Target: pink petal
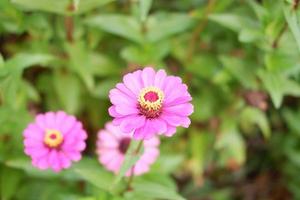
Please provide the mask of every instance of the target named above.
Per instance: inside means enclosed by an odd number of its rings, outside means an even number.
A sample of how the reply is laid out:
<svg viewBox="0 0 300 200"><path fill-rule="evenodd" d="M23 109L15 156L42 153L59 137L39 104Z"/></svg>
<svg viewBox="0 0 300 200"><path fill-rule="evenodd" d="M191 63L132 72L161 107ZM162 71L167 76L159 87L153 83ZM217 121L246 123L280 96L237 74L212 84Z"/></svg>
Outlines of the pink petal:
<svg viewBox="0 0 300 200"><path fill-rule="evenodd" d="M117 105L115 108L116 112L120 114L121 115L129 115L138 114L139 112L139 111L136 106L132 107L125 105Z"/></svg>
<svg viewBox="0 0 300 200"><path fill-rule="evenodd" d="M58 152L59 159L62 167L65 168L65 169L70 167L71 166L71 162L69 158L62 152Z"/></svg>
<svg viewBox="0 0 300 200"><path fill-rule="evenodd" d="M144 87L153 86L155 77L155 70L154 72L153 68L149 67L147 67L143 69L142 74L142 78Z"/></svg>
<svg viewBox="0 0 300 200"><path fill-rule="evenodd" d="M61 170L62 168L61 163L60 165L60 160L59 160L57 151L55 150L51 150L51 151L48 158L48 162L52 169L57 172Z"/></svg>
<svg viewBox="0 0 300 200"><path fill-rule="evenodd" d="M110 116L115 117L121 117L124 115L122 115L118 113L117 114L116 107L117 106L112 105L114 106L109 107L108 111Z"/></svg>
<svg viewBox="0 0 300 200"><path fill-rule="evenodd" d="M137 129L141 127L145 124L145 120L146 120L145 116L141 115L131 115L133 116L129 116L125 118L124 118L120 125L120 129L125 133L129 133L133 131L135 129Z"/></svg>
<svg viewBox="0 0 300 200"><path fill-rule="evenodd" d="M60 127L64 122L67 117L67 114L63 111L58 111L56 114L55 123L57 127Z"/></svg>
<svg viewBox="0 0 300 200"><path fill-rule="evenodd" d="M40 127L41 130L44 130L48 128L46 124L46 120L44 115L42 114L38 114L35 119L36 124Z"/></svg>
<svg viewBox="0 0 300 200"><path fill-rule="evenodd" d="M140 91L143 87L143 84L141 79L141 75L142 71L140 70L137 71L133 73L130 73L126 75L123 77L123 81L126 87L136 95L138 95Z"/></svg>
<svg viewBox="0 0 300 200"><path fill-rule="evenodd" d="M46 124L49 130L50 129L52 128L55 129L57 128L55 123L55 119L56 117L54 113L55 112L47 112L45 115Z"/></svg>
<svg viewBox="0 0 300 200"><path fill-rule="evenodd" d="M168 107L164 107L164 111L168 113L174 114L182 116L188 116L192 114L194 110L194 108L192 104L191 103L187 103L185 104L181 104L173 106Z"/></svg>
<svg viewBox="0 0 300 200"><path fill-rule="evenodd" d="M125 94L133 99L137 98L137 95L135 94L130 90L122 83L118 83L116 86L117 90L118 89Z"/></svg>
<svg viewBox="0 0 300 200"><path fill-rule="evenodd" d="M109 97L112 104L117 105L123 105L132 107L136 107L136 99L130 97L120 91L121 90L115 89L111 89L109 93Z"/></svg>
<svg viewBox="0 0 300 200"><path fill-rule="evenodd" d="M156 73L154 81L154 86L159 87L157 88L162 88L162 87L164 83L164 81L167 75L166 74L165 70L160 70Z"/></svg>
<svg viewBox="0 0 300 200"><path fill-rule="evenodd" d="M172 114L170 114L163 112L160 116L160 118L166 121L169 125L174 126L182 126L186 128L188 128L190 124L191 123L189 118L187 117L180 116Z"/></svg>

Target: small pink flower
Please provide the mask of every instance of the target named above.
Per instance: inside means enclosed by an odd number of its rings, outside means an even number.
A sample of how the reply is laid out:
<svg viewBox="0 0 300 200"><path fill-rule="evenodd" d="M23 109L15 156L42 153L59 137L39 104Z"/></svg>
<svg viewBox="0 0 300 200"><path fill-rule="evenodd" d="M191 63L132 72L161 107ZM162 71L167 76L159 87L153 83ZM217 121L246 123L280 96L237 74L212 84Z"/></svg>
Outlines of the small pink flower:
<svg viewBox="0 0 300 200"><path fill-rule="evenodd" d="M87 136L86 132L82 129L82 123L76 120L74 116L67 115L64 111L59 111L55 113L53 112L48 112L44 114L40 114L35 117L35 122L29 124L23 133L25 149L25 153L31 157L33 166L43 170L50 168L57 172L63 169L71 167L71 161L79 161L81 158L81 152L86 148L85 140Z"/></svg>
<svg viewBox="0 0 300 200"><path fill-rule="evenodd" d="M157 134L163 134L167 136L172 136L176 131L177 126L188 128L191 122L188 116L193 112L193 106L190 102L192 98L187 89L188 89L187 85L183 84L181 78L174 76L167 76L165 70L160 70L155 72L153 68L147 67L142 70L138 70L132 73L125 75L123 79L123 83L118 83L115 88L111 90L109 95L111 103L113 104L109 109L109 114L114 117L113 124L119 126L123 132L128 133L133 132L133 137L136 139L148 139Z"/></svg>
<svg viewBox="0 0 300 200"><path fill-rule="evenodd" d="M118 173L122 165L127 150L130 144L131 138L126 134L121 131L119 127L115 126L111 122L106 124L105 129L98 131L97 149L97 153L99 157L99 162L103 164L107 169L115 173ZM149 171L149 166L154 163L157 158L159 154L158 146L160 142L156 136L150 139L143 142L143 153L133 168L134 175L140 175ZM131 173L130 169L126 174L128 177Z"/></svg>

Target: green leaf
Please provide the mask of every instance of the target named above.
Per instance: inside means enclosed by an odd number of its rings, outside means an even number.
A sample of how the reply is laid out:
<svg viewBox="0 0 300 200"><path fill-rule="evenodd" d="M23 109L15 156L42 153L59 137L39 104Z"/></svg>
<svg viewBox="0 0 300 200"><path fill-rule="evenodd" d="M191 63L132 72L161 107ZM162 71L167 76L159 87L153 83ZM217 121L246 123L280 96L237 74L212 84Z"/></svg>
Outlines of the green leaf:
<svg viewBox="0 0 300 200"><path fill-rule="evenodd" d="M36 10L48 12L65 15L77 14L81 14L114 1L115 0L79 0L75 1L65 0L54 1L42 0L11 0L11 2L17 5L26 10L30 10L34 11ZM73 6L72 4L73 1Z"/></svg>
<svg viewBox="0 0 300 200"><path fill-rule="evenodd" d="M208 132L201 132L196 129L192 129L189 133L190 133L190 140L189 138L190 144L190 149L192 157L191 163L191 169L194 175L198 177L202 178L205 167L208 162L209 156L211 156L211 152L210 149L212 149L214 139L212 134Z"/></svg>
<svg viewBox="0 0 300 200"><path fill-rule="evenodd" d="M15 158L5 161L5 163L4 163L6 166L18 169L20 169L26 172L29 176L43 178L48 178L46 179L54 178L63 177L67 180L73 180L71 181L78 180L78 176L71 171L63 171L58 174L50 170L40 170L32 166L31 162L28 157L23 156L21 157Z"/></svg>
<svg viewBox="0 0 300 200"><path fill-rule="evenodd" d="M284 95L300 96L300 85L296 82L285 77L281 74L273 72L260 71L259 74L260 78L262 81L266 89L270 95L274 105L278 109L281 105Z"/></svg>
<svg viewBox="0 0 300 200"><path fill-rule="evenodd" d="M219 162L224 165L227 165L229 161L233 160L236 164L240 165L244 163L246 159L246 150L245 143L243 139L238 131L236 121L231 119L227 119L227 115L222 124L221 130L219 135L215 144L215 148L220 151L220 157Z"/></svg>
<svg viewBox="0 0 300 200"><path fill-rule="evenodd" d="M78 112L79 111L81 100L80 102L81 88L80 83L78 79L72 74L70 74L56 73L54 77L53 78L53 83L55 91L56 91L57 97L60 102L62 107L69 113L74 114Z"/></svg>
<svg viewBox="0 0 300 200"><path fill-rule="evenodd" d="M0 168L1 170L1 191L1 199L6 200L12 199L12 198L14 195L16 190L17 190L23 174L18 170L6 167L4 167L4 166Z"/></svg>
<svg viewBox="0 0 300 200"><path fill-rule="evenodd" d="M188 29L192 27L193 23L193 21L191 17L185 14L179 13L160 13L158 14L152 15L148 18L146 27L147 31L146 33L147 41L152 42L157 42L164 39L187 30Z"/></svg>
<svg viewBox="0 0 300 200"><path fill-rule="evenodd" d="M143 150L144 149L140 149L139 152L136 152L136 151L139 146L144 144L141 144L142 140L140 141L131 140L130 145L126 153L125 158L123 162L119 172L115 178L113 183L112 187L115 187L121 180L129 170L131 170L134 165L139 159L142 154Z"/></svg>
<svg viewBox="0 0 300 200"><path fill-rule="evenodd" d="M109 15L99 15L86 19L86 23L91 26L102 29L104 31L120 36L138 43L142 43L144 39L143 40L143 35L141 34L140 29L141 28L139 22L134 18L130 16L121 15L117 14L111 14Z"/></svg>
<svg viewBox="0 0 300 200"><path fill-rule="evenodd" d="M147 18L147 16L151 7L152 3L152 0L139 0L140 10L140 20L143 22L145 22Z"/></svg>
<svg viewBox="0 0 300 200"><path fill-rule="evenodd" d="M243 29L247 27L253 27L253 28L257 27L257 24L250 18L249 18L235 14L227 13L224 13L220 14L213 14L209 15L208 19L213 21L219 24L236 32L239 32Z"/></svg>
<svg viewBox="0 0 300 200"><path fill-rule="evenodd" d="M288 9L290 8L286 6L283 7L285 17L291 31L293 35L295 40L298 47L299 52L300 50L300 24L298 20L296 11Z"/></svg>
<svg viewBox="0 0 300 200"><path fill-rule="evenodd" d="M268 120L266 114L262 111L256 108L250 107L245 107L247 108L243 109L242 114L241 112L240 122L244 128L249 130L249 132L253 132L253 131L250 126L254 124L258 126L262 132L264 137L266 138L266 139L270 137L271 133L271 131Z"/></svg>
<svg viewBox="0 0 300 200"><path fill-rule="evenodd" d="M243 86L247 88L255 88L256 86L256 78L254 72L255 67L250 68L247 64L246 66L244 60L239 59L235 57L231 57L221 56L220 59L226 69L239 81L240 81Z"/></svg>
<svg viewBox="0 0 300 200"><path fill-rule="evenodd" d="M149 180L137 179L139 180L134 181L133 184L133 190L132 192L128 192L124 195L129 199L157 199L176 200L184 200L184 198L179 195L173 187L171 187L159 182L153 182Z"/></svg>
<svg viewBox="0 0 300 200"><path fill-rule="evenodd" d="M112 174L107 171L103 169L97 161L98 160L87 158L83 158L80 162L75 164L72 168L73 171L77 174L83 179L89 182L99 188L106 191L109 191L109 187L110 188L113 181L113 177Z"/></svg>

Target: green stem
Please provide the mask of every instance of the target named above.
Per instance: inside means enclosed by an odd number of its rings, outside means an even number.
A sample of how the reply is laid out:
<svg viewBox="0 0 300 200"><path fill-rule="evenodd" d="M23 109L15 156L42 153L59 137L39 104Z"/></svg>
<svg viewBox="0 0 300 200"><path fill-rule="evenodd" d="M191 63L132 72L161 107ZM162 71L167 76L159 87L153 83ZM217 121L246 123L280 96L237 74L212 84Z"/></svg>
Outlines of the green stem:
<svg viewBox="0 0 300 200"><path fill-rule="evenodd" d="M135 166L136 165L132 166L130 176L127 183L126 191L128 191L132 189L131 186L134 176L134 170ZM138 155L141 150L141 149L143 145L143 140L141 140L138 145L137 148L134 153L136 155Z"/></svg>

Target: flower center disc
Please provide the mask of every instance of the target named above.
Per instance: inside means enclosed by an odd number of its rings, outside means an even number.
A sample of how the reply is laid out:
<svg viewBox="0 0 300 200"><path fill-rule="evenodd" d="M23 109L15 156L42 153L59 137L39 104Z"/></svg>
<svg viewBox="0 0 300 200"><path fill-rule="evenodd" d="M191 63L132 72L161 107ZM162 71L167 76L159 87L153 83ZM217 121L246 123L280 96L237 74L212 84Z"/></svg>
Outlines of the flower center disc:
<svg viewBox="0 0 300 200"><path fill-rule="evenodd" d="M152 87L150 87L144 88L140 93L138 98L140 114L141 114L147 117L148 118L154 118L159 116L161 112L162 105L164 98L164 94L159 88L150 86Z"/></svg>
<svg viewBox="0 0 300 200"><path fill-rule="evenodd" d="M57 130L47 129L44 138L44 143L49 147L53 148L57 148L63 141L63 137L60 131Z"/></svg>

